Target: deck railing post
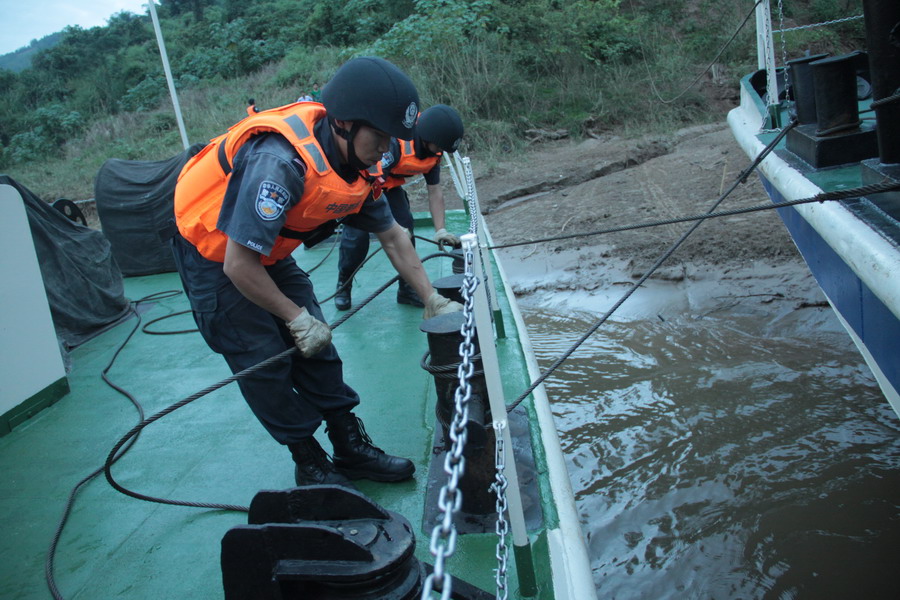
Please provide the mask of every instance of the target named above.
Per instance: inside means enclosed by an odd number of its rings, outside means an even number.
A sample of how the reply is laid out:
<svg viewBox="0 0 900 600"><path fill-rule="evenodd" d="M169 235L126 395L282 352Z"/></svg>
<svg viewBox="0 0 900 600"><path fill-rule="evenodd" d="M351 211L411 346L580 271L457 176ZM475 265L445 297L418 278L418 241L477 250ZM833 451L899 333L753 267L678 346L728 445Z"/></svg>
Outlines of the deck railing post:
<svg viewBox="0 0 900 600"><path fill-rule="evenodd" d="M781 124L779 108L779 97L774 47L771 22L771 12L769 0L762 0L756 7L756 21L758 60L758 68L766 70L767 90L767 126L771 128L780 128Z"/></svg>
<svg viewBox="0 0 900 600"><path fill-rule="evenodd" d="M453 153L444 153L444 159L451 173L451 177L459 199L463 201L464 208L468 215L469 207L466 198L466 192L464 184L464 175L459 154L455 152Z"/></svg>
<svg viewBox="0 0 900 600"><path fill-rule="evenodd" d="M479 268L483 267L484 278L478 280L486 282L485 289L487 296L488 309L491 320L496 328L496 334L498 338L505 338L505 332L502 315L497 298L493 275L493 271L490 267L490 261L485 259L480 250L477 254ZM487 237L481 215L471 162L468 157L463 157L461 161L464 169L468 201L470 208L472 223L472 232L476 234L479 245L485 241Z"/></svg>
<svg viewBox="0 0 900 600"><path fill-rule="evenodd" d="M524 596L535 595L534 567L530 560L530 547L526 528L516 465L508 423L506 405L500 373L496 345L491 325L491 319L485 275L483 258L475 234L462 235L464 252L473 251L473 266L475 277L481 284L475 289L474 308L475 321L494 429L503 436L505 475L509 485L506 493L520 588ZM527 564L520 564L522 560L527 560Z"/></svg>

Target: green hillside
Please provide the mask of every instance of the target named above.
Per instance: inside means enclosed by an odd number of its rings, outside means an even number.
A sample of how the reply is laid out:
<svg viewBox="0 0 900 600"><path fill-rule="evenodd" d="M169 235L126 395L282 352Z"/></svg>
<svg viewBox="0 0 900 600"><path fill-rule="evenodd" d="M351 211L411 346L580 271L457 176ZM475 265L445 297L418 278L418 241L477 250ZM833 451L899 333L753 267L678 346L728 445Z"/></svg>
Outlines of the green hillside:
<svg viewBox="0 0 900 600"><path fill-rule="evenodd" d="M34 58L40 51L51 48L60 42L63 36L63 32L57 32L52 34L45 36L38 40L32 40L29 45L4 55L0 56L0 70L7 70L18 73L30 67Z"/></svg>
<svg viewBox="0 0 900 600"><path fill-rule="evenodd" d="M323 84L340 64L354 55L377 54L405 69L418 85L424 106L439 102L455 105L468 125L464 151L490 157L521 148L533 129L566 130L572 137L609 131L625 134L668 130L688 124L724 118L720 108L709 101L737 88L737 77L756 63L752 18L716 60L715 78L703 74L754 7L754 0L467 0L341 0L256 0L163 0L157 9L190 143L209 140L245 115L246 98L253 97L264 108L292 102L315 82ZM53 47L33 50L30 69L0 69L0 169L46 199L92 197L93 176L106 158L153 160L169 157L182 149L150 16L123 12L111 17L107 26L87 29L67 27ZM861 12L861 0L808 0L786 3L786 20L812 22ZM863 38L859 21L832 28L803 32L791 38L789 51L831 47Z"/></svg>

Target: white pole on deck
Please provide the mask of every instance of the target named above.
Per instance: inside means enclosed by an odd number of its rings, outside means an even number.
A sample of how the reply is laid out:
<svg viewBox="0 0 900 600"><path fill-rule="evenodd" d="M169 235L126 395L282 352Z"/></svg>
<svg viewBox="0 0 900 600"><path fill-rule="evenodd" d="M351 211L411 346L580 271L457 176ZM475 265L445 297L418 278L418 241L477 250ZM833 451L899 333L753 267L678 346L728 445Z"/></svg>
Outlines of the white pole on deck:
<svg viewBox="0 0 900 600"><path fill-rule="evenodd" d="M770 121L770 125L775 128L780 126L778 108L779 102L773 37L772 33L770 0L762 0L756 7L757 52L758 56L758 69L766 69L767 79L767 111Z"/></svg>
<svg viewBox="0 0 900 600"><path fill-rule="evenodd" d="M148 7L154 27L163 65L164 70L172 102L184 149L188 150L189 144L171 71L160 26L156 11L154 1L145 5Z"/></svg>

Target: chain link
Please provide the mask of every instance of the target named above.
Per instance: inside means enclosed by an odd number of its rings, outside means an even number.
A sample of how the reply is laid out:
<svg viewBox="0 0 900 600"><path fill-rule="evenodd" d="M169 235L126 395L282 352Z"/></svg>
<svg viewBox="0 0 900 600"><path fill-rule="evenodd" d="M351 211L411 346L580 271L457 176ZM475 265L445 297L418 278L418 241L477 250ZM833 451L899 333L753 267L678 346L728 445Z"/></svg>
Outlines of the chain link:
<svg viewBox="0 0 900 600"><path fill-rule="evenodd" d="M780 29L772 32L774 33L782 33L806 29L821 27L864 18L863 14L824 22Z"/></svg>
<svg viewBox="0 0 900 600"><path fill-rule="evenodd" d="M477 284L473 269L473 252L468 248L465 252L465 273L462 291L463 301L463 324L461 328L463 339L460 345L461 362L457 370L459 383L454 396L455 408L448 434L452 443L445 456L444 469L449 481L440 490L438 505L442 515L441 522L433 528L429 549L434 558L434 570L425 580L421 600L430 600L433 591L441 591L441 600L450 600L452 590L452 580L445 563L455 551L457 536L452 517L460 510L462 502L462 492L457 488L465 470L465 460L463 453L467 439L468 404L472 394L470 380L473 374L475 350L474 294Z"/></svg>
<svg viewBox="0 0 900 600"><path fill-rule="evenodd" d="M791 85L790 70L788 67L788 63L786 43L786 36L780 35L782 59L782 65L784 74L785 96L786 102L790 95L790 89ZM784 24L784 19L783 0L778 0L778 4L779 26L783 28Z"/></svg>
<svg viewBox="0 0 900 600"><path fill-rule="evenodd" d="M491 486L497 496L496 507L497 516L496 531L498 537L496 553L497 563L496 576L497 600L506 600L508 596L508 548L506 542L506 537L509 531L509 526L506 519L507 505L506 491L508 487L508 481L505 476L504 443L503 431L506 425L506 421L498 421L494 423L496 443L496 480Z"/></svg>
<svg viewBox="0 0 900 600"><path fill-rule="evenodd" d="M470 161L468 157L462 158L466 182L466 199L468 203L470 219L469 233L477 233L477 221L478 217L477 204L477 195L475 185L474 176Z"/></svg>

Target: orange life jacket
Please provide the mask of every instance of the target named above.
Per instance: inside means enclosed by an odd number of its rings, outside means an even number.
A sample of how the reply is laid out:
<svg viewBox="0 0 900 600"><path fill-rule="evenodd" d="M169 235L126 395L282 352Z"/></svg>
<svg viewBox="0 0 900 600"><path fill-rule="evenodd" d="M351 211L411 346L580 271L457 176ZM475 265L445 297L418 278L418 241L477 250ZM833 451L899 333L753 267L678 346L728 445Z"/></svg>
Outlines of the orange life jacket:
<svg viewBox="0 0 900 600"><path fill-rule="evenodd" d="M382 162L380 161L368 169L368 176L385 176L384 190L385 189L392 189L403 185L408 177L426 173L430 171L434 166L440 162L442 156L441 152L434 156L423 158L417 158L412 140L397 140L400 144L401 155L395 163L389 167L386 177L384 172Z"/></svg>
<svg viewBox="0 0 900 600"><path fill-rule="evenodd" d="M330 166L321 147L313 134L315 124L326 116L325 108L319 103L297 103L250 115L230 128L228 132L214 139L185 165L180 174L175 192L175 213L178 229L182 236L193 244L206 259L224 263L227 236L217 229L217 222L230 176L234 158L242 145L253 135L265 132L277 132L290 141L307 166L303 193L298 203L286 213L286 220L269 256L261 256L262 263L268 265L288 256L302 243L303 234L313 231L322 224L359 212L372 189L371 182L362 176L352 183L345 182Z"/></svg>

